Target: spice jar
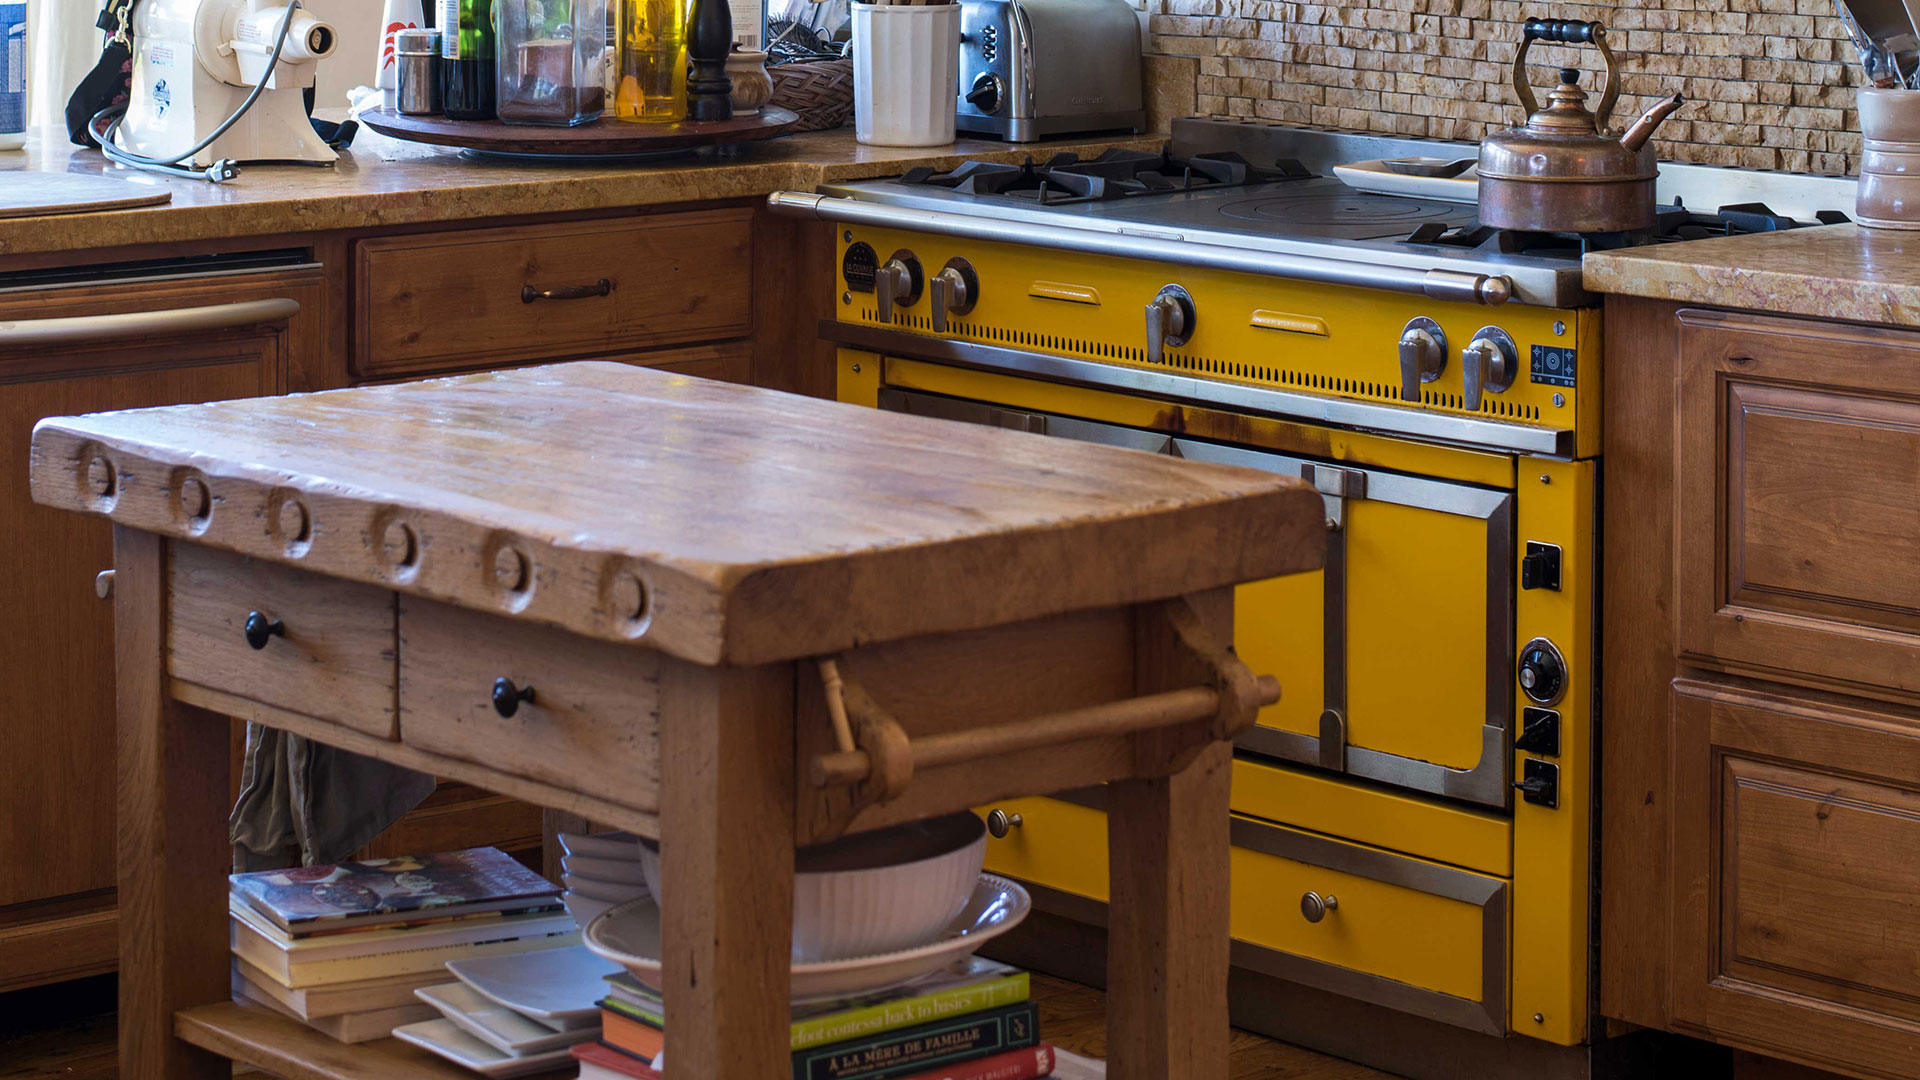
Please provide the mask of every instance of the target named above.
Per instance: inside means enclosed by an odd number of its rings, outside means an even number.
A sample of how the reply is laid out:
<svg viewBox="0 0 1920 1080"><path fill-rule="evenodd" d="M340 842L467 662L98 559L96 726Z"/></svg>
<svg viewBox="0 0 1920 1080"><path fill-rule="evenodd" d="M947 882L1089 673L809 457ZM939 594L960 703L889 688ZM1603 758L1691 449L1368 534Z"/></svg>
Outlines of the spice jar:
<svg viewBox="0 0 1920 1080"><path fill-rule="evenodd" d="M618 0L616 93L613 114L617 119L642 122L676 122L687 116L688 21L690 0Z"/></svg>
<svg viewBox="0 0 1920 1080"><path fill-rule="evenodd" d="M607 0L498 0L498 117L506 123L569 126L596 120L605 111L604 66L606 62Z"/></svg>
<svg viewBox="0 0 1920 1080"><path fill-rule="evenodd" d="M439 115L442 111L439 64L441 51L441 31L430 28L404 28L394 34L396 61L396 111L406 115Z"/></svg>

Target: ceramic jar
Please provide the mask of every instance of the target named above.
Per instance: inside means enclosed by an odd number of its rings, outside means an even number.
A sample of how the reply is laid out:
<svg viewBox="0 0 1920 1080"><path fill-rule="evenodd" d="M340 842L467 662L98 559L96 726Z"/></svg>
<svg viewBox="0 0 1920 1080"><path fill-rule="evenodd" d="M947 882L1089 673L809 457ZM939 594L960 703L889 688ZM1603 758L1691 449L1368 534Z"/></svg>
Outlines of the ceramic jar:
<svg viewBox="0 0 1920 1080"><path fill-rule="evenodd" d="M1854 220L1865 227L1910 230L1920 229L1920 90L1861 88L1857 97L1863 140L1863 146Z"/></svg>
<svg viewBox="0 0 1920 1080"><path fill-rule="evenodd" d="M757 112L770 101L774 88L765 64L767 53L759 51L736 51L729 55L725 69L731 81L731 103L735 114L749 114Z"/></svg>

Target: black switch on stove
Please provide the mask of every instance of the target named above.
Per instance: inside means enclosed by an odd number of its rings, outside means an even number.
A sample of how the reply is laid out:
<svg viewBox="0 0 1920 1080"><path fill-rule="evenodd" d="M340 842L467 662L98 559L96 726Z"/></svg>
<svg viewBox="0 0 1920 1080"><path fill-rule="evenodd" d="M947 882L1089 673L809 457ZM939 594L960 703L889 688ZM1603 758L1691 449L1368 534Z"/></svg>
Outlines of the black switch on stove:
<svg viewBox="0 0 1920 1080"><path fill-rule="evenodd" d="M1522 791L1525 802L1550 808L1558 808L1558 766L1552 763L1529 758L1524 761L1524 775L1521 781L1514 784L1515 789Z"/></svg>
<svg viewBox="0 0 1920 1080"><path fill-rule="evenodd" d="M1557 545L1528 541L1525 553L1521 561L1521 583L1523 590L1544 588L1553 591L1561 591L1561 548Z"/></svg>
<svg viewBox="0 0 1920 1080"><path fill-rule="evenodd" d="M1556 758L1560 752L1560 714L1553 710L1530 707L1524 707L1522 732L1514 744L1517 750Z"/></svg>

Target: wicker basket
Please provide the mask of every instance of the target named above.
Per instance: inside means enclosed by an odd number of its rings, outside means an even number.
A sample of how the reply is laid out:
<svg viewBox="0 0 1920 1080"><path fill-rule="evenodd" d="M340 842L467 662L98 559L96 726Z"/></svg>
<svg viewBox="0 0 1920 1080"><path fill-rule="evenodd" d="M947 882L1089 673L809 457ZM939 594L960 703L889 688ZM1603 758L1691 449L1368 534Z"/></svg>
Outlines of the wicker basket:
<svg viewBox="0 0 1920 1080"><path fill-rule="evenodd" d="M851 57L832 60L774 65L768 68L774 88L770 104L798 113L800 119L793 131L809 131L837 128L850 123L854 112L853 67Z"/></svg>

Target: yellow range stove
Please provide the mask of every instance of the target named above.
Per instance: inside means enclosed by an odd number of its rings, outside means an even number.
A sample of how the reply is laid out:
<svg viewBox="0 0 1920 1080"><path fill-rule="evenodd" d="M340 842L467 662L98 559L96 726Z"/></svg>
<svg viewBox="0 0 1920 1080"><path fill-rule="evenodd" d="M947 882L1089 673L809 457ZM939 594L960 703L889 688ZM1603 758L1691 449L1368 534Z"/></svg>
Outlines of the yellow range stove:
<svg viewBox="0 0 1920 1080"><path fill-rule="evenodd" d="M1123 154L1029 168L979 165L773 196L776 211L835 222L841 303L821 334L839 345L839 397L849 402L1302 476L1324 494L1328 548L1325 572L1241 587L1236 598L1236 648L1255 670L1278 674L1285 694L1239 741L1233 786L1233 958L1241 970L1367 1005L1356 1016L1415 1016L1535 1075L1578 1072L1582 1054L1511 1053L1515 1039L1573 1048L1591 1036L1596 471L1599 452L1600 317L1596 298L1581 290L1578 239L1502 236L1477 229L1471 204L1360 194L1321 174L1340 161L1417 154L1470 155L1473 149L1204 122L1177 126L1171 158ZM1105 823L1098 790L993 805L988 867L1031 883L1043 909L1097 922L1106 893ZM1236 984L1235 1021L1359 1057L1350 1032L1318 1041ZM1668 233L1723 226L1675 211L1661 215Z"/></svg>

